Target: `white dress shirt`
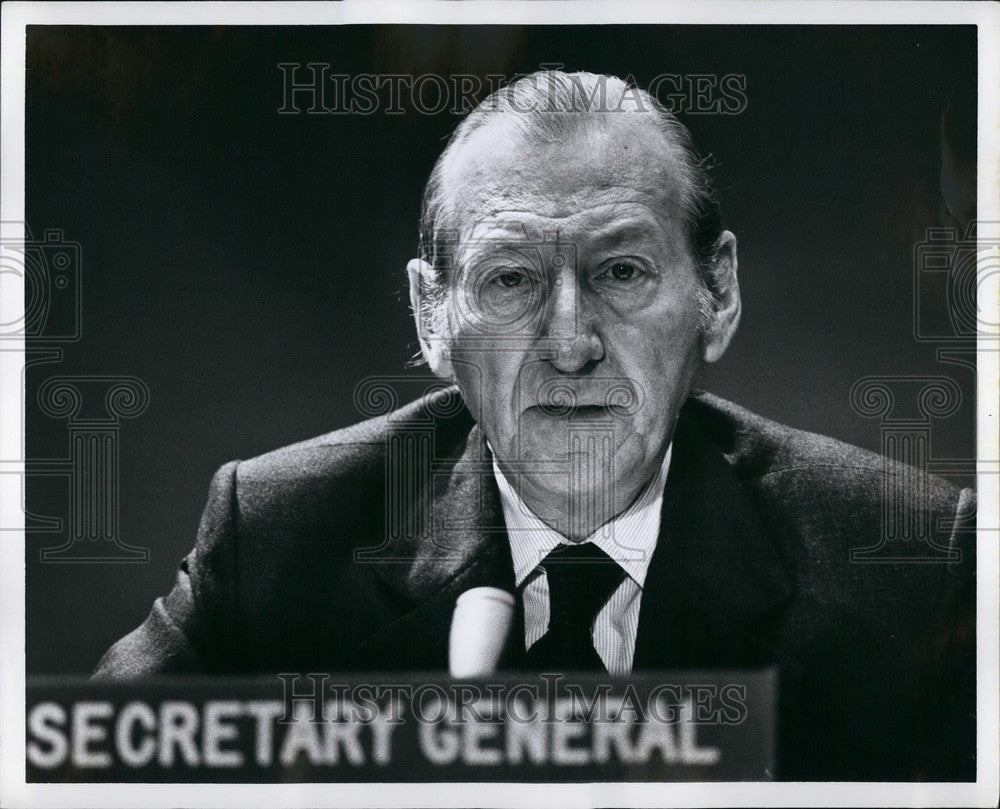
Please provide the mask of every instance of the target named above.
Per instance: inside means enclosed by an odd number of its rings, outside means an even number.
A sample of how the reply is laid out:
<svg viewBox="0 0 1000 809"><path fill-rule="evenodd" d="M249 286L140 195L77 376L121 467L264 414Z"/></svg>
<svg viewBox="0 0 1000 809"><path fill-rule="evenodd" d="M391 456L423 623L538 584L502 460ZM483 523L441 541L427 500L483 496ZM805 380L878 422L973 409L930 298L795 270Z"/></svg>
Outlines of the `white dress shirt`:
<svg viewBox="0 0 1000 809"><path fill-rule="evenodd" d="M622 567L626 576L596 617L592 632L595 650L611 674L624 675L632 670L641 598L648 566L659 536L662 501L673 446L667 448L660 470L627 509L583 540L595 544ZM522 591L525 621L525 649L529 648L547 632L549 617L549 591L546 573L539 563L558 545L568 543L568 539L548 526L523 502L493 459L493 470L498 485L513 560L515 583Z"/></svg>

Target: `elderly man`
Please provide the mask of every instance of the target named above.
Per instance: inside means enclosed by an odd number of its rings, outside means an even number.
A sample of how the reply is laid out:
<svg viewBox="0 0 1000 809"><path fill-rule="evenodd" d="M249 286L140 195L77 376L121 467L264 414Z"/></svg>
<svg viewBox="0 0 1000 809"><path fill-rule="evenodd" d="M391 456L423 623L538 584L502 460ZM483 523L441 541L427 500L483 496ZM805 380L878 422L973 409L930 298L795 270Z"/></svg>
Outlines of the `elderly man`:
<svg viewBox="0 0 1000 809"><path fill-rule="evenodd" d="M146 622L107 651L96 673L114 678L180 672L371 671L439 670L447 668L449 626L457 597L476 586L497 586L515 595L515 619L500 665L510 670L606 670L615 676L646 669L779 667L781 682L781 778L974 778L973 495L833 440L789 429L693 389L701 366L722 357L740 321L736 238L720 226L717 203L685 128L648 95L613 77L545 72L526 77L488 98L461 123L435 167L425 192L420 255L407 266L423 356L433 373L454 384L403 408L326 436L221 468L215 476L195 547L182 563L173 591L156 601ZM902 486L902 501L936 546L962 552L954 564L851 564L850 550L879 544L887 490Z"/></svg>

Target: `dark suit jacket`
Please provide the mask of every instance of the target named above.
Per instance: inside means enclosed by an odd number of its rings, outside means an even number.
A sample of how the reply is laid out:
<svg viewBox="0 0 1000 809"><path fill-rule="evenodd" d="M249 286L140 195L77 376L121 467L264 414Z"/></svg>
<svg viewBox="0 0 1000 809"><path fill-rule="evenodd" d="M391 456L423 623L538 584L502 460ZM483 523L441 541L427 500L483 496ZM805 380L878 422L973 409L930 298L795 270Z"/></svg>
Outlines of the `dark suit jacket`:
<svg viewBox="0 0 1000 809"><path fill-rule="evenodd" d="M635 655L635 669L778 666L780 672L779 777L792 780L974 780L974 494L843 443L776 424L706 393L687 401L678 420L663 503L661 535L645 583ZM166 673L209 673L446 670L449 622L456 597L466 589L486 584L514 589L512 567L499 498L482 434L453 392L427 397L391 414L247 461L228 463L215 474L194 549L182 562L172 592L157 600L144 623L109 649L95 674L121 678ZM930 528L929 540L901 540L875 552L872 561L851 561L851 551L880 545L890 488L899 517ZM878 561L896 551L931 546L961 554L950 563ZM512 641L506 664L517 667L519 644Z"/></svg>

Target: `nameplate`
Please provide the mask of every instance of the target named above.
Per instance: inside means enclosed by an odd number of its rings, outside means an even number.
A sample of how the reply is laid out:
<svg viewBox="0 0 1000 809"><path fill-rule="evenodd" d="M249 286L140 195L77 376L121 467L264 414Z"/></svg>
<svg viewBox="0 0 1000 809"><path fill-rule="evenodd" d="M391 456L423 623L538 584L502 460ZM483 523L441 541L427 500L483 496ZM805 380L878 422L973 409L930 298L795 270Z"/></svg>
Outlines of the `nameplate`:
<svg viewBox="0 0 1000 809"><path fill-rule="evenodd" d="M378 782L727 781L768 780L774 777L776 678L774 670L646 673L626 679L592 676L522 675L458 681L437 674L375 677L334 674L286 674L252 679L160 678L127 683L105 683L66 678L28 678L26 709L27 777L28 782Z"/></svg>

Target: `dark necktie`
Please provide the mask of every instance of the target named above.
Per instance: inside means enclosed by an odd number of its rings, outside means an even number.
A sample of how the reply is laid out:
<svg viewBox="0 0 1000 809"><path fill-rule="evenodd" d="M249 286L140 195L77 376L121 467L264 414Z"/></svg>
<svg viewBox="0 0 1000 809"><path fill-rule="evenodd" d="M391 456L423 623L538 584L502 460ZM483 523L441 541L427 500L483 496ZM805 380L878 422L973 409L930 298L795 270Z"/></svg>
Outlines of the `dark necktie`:
<svg viewBox="0 0 1000 809"><path fill-rule="evenodd" d="M546 573L550 597L550 616L547 632L527 651L527 664L530 669L548 672L583 671L607 671L593 645L591 631L597 615L624 578L625 571L602 550L592 543L561 545L551 552L541 563Z"/></svg>

